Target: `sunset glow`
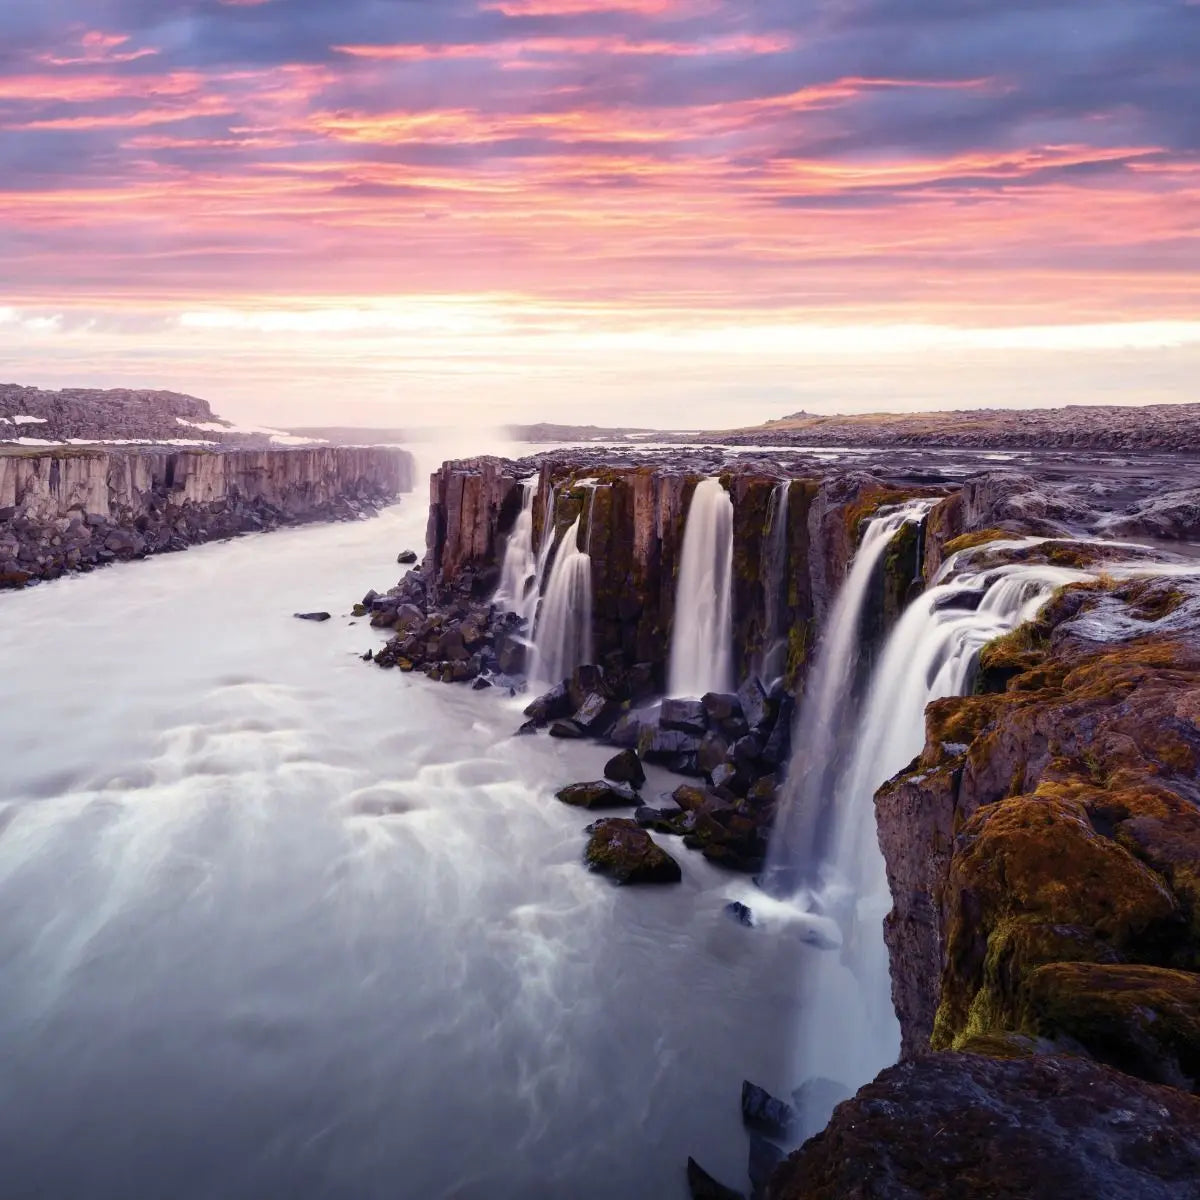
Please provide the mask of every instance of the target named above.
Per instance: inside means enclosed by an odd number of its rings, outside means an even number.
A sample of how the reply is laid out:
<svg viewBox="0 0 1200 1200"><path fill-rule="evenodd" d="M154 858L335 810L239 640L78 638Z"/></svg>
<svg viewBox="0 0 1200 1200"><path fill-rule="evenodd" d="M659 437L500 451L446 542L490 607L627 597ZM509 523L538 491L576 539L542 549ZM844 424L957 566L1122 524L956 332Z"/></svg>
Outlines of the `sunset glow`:
<svg viewBox="0 0 1200 1200"><path fill-rule="evenodd" d="M288 408L315 420L335 378L350 384L336 403L363 420L400 420L413 402L494 406L497 415L554 416L546 405L609 406L623 420L658 399L662 424L691 424L685 381L712 425L757 420L796 408L1190 398L1197 356L1200 178L1193 108L1200 7L1180 0L1111 0L1092 6L969 6L877 0L811 5L690 0L444 0L431 4L275 0L153 5L75 0L74 23L56 6L20 6L0 17L0 145L4 148L0 374L49 386L81 380L180 387L265 419ZM894 405L882 380L864 384L864 360L896 356ZM1119 395L1093 395L1101 358L1129 387ZM1024 387L1013 363L989 364L1002 351L1030 356Z"/></svg>

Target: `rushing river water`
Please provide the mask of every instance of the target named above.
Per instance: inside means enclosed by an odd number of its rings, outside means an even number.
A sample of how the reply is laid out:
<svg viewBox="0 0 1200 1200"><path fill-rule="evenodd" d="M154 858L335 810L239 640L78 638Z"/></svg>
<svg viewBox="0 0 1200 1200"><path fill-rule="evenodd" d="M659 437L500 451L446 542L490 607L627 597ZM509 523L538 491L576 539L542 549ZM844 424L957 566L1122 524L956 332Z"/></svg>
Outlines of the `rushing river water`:
<svg viewBox="0 0 1200 1200"><path fill-rule="evenodd" d="M599 774L604 748L513 736L520 705L508 698L383 671L358 660L380 637L345 614L353 599L396 578L395 552L423 540L425 509L418 495L373 521L249 537L0 596L0 1153L6 1199L290 1197L625 1200L682 1197L686 1155L740 1186L747 1147L737 1114L744 1076L787 1094L786 1045L807 948L801 926L741 928L722 909L746 888L673 842L685 879L679 888L617 890L581 867L585 815L557 803L554 788ZM293 610L331 610L324 626L293 620Z"/></svg>

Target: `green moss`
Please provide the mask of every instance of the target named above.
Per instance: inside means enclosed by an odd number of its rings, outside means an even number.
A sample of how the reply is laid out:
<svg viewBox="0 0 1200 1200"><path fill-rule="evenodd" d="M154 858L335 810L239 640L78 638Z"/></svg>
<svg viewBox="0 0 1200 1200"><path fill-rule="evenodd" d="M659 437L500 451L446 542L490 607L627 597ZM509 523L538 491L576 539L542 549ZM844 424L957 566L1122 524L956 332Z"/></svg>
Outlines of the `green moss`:
<svg viewBox="0 0 1200 1200"><path fill-rule="evenodd" d="M1007 539L1011 539L1014 535L1010 532L994 528L989 528L962 534L946 542L943 548L945 558L964 550L973 549L992 541Z"/></svg>

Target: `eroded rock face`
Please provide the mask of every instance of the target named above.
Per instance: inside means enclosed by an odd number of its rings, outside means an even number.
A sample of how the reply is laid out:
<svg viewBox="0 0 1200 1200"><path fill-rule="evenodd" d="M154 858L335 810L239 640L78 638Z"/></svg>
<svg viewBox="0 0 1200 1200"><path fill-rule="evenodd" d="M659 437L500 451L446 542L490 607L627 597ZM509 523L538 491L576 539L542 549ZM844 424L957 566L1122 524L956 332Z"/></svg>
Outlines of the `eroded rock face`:
<svg viewBox="0 0 1200 1200"><path fill-rule="evenodd" d="M1075 1056L996 1058L973 1054L938 1053L892 1067L836 1110L831 1123L776 1172L768 1192L769 1200L955 1200L982 1196L994 1200L1061 1200L1065 1197L1086 1197L1090 1200L1183 1200L1194 1196L1200 1173L1200 1100L1182 1092L1152 1084Z"/></svg>
<svg viewBox="0 0 1200 1200"><path fill-rule="evenodd" d="M359 518L412 486L412 459L405 451L355 448L231 451L83 449L0 450L0 582L21 583L113 561L183 548L195 543L307 521Z"/></svg>
<svg viewBox="0 0 1200 1200"><path fill-rule="evenodd" d="M1131 999L1123 1031L1113 1011L1101 1020L1094 1012L1095 971L1140 966L1190 972L1200 967L1200 890L1200 784L1200 598L1192 581L1142 581L1072 587L1051 602L1038 621L985 649L980 668L983 695L937 702L927 712L927 747L914 768L884 787L876 798L879 827L895 905L886 926L905 1056L1009 1030L1070 1039L1117 1065L1150 1058ZM1181 1045L1165 1056L1153 1077L1183 1080L1192 1051ZM1179 988L1165 984L1139 992L1143 1010L1155 995L1167 1006L1157 1019L1166 1025ZM1080 1013L1073 1021L1068 997L1077 982ZM1076 973L1049 970L1062 962L1088 965ZM1176 1022L1173 1039L1195 1036ZM1108 1047L1094 1030L1109 1028Z"/></svg>

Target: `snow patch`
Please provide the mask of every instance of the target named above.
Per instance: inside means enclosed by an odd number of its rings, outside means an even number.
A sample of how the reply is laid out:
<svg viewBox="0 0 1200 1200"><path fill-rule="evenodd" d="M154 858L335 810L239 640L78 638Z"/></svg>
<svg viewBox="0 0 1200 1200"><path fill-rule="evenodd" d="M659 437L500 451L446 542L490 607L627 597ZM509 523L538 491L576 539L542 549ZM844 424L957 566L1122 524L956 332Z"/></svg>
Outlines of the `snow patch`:
<svg viewBox="0 0 1200 1200"><path fill-rule="evenodd" d="M48 423L48 419L30 415L18 415L11 416L11 423L17 425L44 424Z"/></svg>

